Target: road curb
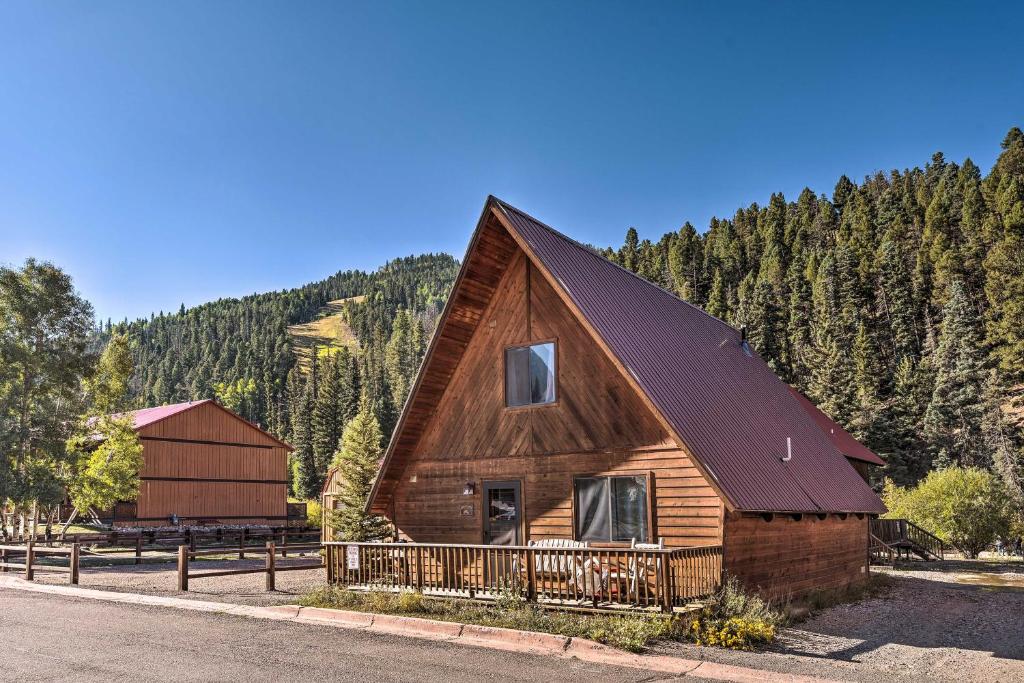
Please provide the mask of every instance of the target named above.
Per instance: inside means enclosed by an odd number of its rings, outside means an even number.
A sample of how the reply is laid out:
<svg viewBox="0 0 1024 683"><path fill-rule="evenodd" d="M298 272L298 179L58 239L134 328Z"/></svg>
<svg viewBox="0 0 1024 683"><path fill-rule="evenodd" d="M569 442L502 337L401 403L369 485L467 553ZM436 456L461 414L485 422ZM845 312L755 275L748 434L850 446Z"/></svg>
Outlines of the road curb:
<svg viewBox="0 0 1024 683"><path fill-rule="evenodd" d="M123 593L70 586L39 584L0 574L0 588L4 588L110 602L223 614L256 619L263 619L375 632L537 655L550 656L607 665L647 670L684 677L692 676L738 683L831 683L826 679L787 674L662 655L643 655L626 652L589 640L549 634L410 617L290 605L263 607L130 593Z"/></svg>

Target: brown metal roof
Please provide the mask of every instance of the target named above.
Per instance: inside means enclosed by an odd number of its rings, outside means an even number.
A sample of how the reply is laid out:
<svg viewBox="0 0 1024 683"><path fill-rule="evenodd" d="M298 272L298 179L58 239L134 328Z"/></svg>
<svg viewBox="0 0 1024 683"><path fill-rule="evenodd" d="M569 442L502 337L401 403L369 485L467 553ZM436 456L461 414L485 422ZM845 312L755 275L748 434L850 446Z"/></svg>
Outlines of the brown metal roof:
<svg viewBox="0 0 1024 683"><path fill-rule="evenodd" d="M875 465L884 466L886 462L856 439L819 409L805 396L794 388L790 387L790 391L823 432L828 436L836 447L847 457Z"/></svg>
<svg viewBox="0 0 1024 683"><path fill-rule="evenodd" d="M639 277L509 205L491 199L532 255L552 276L667 422L735 509L753 511L830 512L883 512L886 508L788 388L756 353L744 345L737 330ZM793 457L784 462L788 439Z"/></svg>

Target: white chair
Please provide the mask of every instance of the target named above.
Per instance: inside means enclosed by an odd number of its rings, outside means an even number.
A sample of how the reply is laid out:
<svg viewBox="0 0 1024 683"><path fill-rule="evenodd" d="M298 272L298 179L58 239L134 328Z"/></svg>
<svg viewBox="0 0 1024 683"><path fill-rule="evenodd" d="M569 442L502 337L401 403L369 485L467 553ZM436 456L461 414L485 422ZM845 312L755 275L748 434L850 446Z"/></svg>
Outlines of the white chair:
<svg viewBox="0 0 1024 683"><path fill-rule="evenodd" d="M641 573L646 578L653 567L656 576L660 576L661 566L661 559L659 556L653 561L647 556L639 558L630 558L628 567L629 587L630 594L638 597L638 583ZM666 548L664 538L659 538L657 543L638 543L634 538L631 542L631 549L640 550L658 550Z"/></svg>
<svg viewBox="0 0 1024 683"><path fill-rule="evenodd" d="M567 575L567 586L582 588L585 594L587 590L586 561L579 565L571 554L537 552L535 556L535 572L540 573L555 573L559 577ZM589 547L589 542L560 538L553 538L536 541L530 540L528 546L535 548L568 549L581 549Z"/></svg>

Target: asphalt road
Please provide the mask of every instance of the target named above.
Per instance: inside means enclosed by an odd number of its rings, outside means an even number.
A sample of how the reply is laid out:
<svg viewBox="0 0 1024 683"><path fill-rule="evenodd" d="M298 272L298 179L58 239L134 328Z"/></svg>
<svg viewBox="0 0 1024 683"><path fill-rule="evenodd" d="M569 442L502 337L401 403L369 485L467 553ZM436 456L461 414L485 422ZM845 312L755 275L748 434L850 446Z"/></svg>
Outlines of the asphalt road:
<svg viewBox="0 0 1024 683"><path fill-rule="evenodd" d="M647 681L662 677L646 671L597 665L578 661L518 654L431 641L309 625L248 619L243 617L118 604L0 589L0 680L62 681L67 680L255 681L324 680L367 681L441 681L451 683L462 681Z"/></svg>

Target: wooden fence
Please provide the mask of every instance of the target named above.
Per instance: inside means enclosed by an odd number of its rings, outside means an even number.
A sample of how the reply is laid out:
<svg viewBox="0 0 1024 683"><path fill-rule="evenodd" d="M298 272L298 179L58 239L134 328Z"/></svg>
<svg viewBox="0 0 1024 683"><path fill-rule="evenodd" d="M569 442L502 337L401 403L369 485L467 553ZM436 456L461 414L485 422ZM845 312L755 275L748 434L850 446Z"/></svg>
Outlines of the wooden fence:
<svg viewBox="0 0 1024 683"><path fill-rule="evenodd" d="M112 552L94 552L98 550L112 551L123 548L126 552L134 551L134 564L142 564L147 561L167 561L167 553L174 553L181 544L187 545L191 550L204 549L237 550L239 559L244 559L247 553L261 552L266 542L273 540L286 556L291 546L319 541L320 529L294 529L280 527L264 529L218 529L208 530L105 532L73 534L49 539L49 543L65 545L78 544L82 547L83 556L96 557L113 557ZM144 559L144 553L161 553L162 557ZM40 547L40 542L36 542L36 548Z"/></svg>
<svg viewBox="0 0 1024 683"><path fill-rule="evenodd" d="M191 569L191 561L197 558L224 555L225 549L212 549L196 550L187 545L180 545L178 549L178 576L177 583L179 591L189 591L189 580L210 577L266 573L266 591L275 591L275 573L285 571L293 571L324 568L324 565L320 557L316 557L316 563L278 567L276 563L277 554L286 557L288 551L301 553L320 550L320 543L279 547L272 541L268 541L263 548L249 548L246 552L253 554L264 554L266 564L262 567L235 569L220 569L196 572Z"/></svg>
<svg viewBox="0 0 1024 683"><path fill-rule="evenodd" d="M659 608L665 612L711 595L721 585L722 553L721 545L671 549L562 548L535 546L452 545L408 543L359 543L325 542L328 583L364 590L418 590L427 595L492 599L507 591L519 592L527 601L566 606L576 605L609 608Z"/></svg>
<svg viewBox="0 0 1024 683"><path fill-rule="evenodd" d="M69 583L75 585L79 584L80 546L76 543L67 548L59 548L37 547L32 541L25 545L6 545L0 546L0 572L7 572L13 569L23 569L25 580L32 581L36 572L60 572L69 574ZM48 556L61 556L67 558L67 566L62 566L40 563L39 558ZM21 558L20 562L13 561Z"/></svg>

